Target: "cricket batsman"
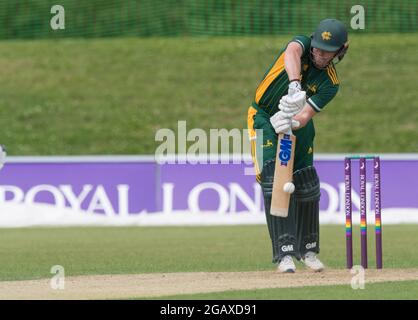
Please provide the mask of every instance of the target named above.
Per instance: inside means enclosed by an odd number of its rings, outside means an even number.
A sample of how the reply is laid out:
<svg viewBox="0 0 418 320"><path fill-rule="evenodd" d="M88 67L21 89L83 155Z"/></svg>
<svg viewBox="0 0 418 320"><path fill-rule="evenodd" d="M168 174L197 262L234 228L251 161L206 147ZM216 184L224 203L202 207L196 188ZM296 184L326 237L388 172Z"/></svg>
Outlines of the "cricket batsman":
<svg viewBox="0 0 418 320"><path fill-rule="evenodd" d="M343 23L335 19L327 19L322 21L311 36L296 36L281 50L257 87L254 100L248 111L248 126L257 180L260 184L263 192L267 225L272 244L273 262L277 264L280 272L295 272L296 268L293 258L301 261L309 268L315 271L322 271L324 266L317 256L319 252L319 216L320 182L313 163L314 142L315 132L313 117L324 110L325 106L335 97L339 88L339 80L334 66L342 60L348 49L347 29ZM290 128L296 137L293 170L294 191L291 195L287 218L270 215L273 181L278 137L278 133L288 133Z"/></svg>

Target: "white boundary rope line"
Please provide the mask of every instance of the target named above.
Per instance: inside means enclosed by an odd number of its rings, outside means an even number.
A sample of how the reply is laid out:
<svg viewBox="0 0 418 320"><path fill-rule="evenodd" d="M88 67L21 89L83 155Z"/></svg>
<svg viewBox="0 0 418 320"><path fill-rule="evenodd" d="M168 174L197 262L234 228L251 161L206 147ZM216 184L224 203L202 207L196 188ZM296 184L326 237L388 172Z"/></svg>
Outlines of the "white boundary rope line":
<svg viewBox="0 0 418 320"><path fill-rule="evenodd" d="M85 162L114 163L121 162L125 163L134 162L149 162L156 163L157 161L154 155L94 155L90 156L8 156L6 159L6 163L76 163ZM252 156L246 155L232 154L223 156L207 154L207 155L194 156L186 155L171 155L159 158L166 162L169 161L182 161L187 163L187 161L205 161L210 163L212 161L224 161L241 159L243 161L250 161ZM382 160L389 161L418 161L418 153L376 153ZM327 161L342 160L350 154L316 154L314 158L315 161Z"/></svg>

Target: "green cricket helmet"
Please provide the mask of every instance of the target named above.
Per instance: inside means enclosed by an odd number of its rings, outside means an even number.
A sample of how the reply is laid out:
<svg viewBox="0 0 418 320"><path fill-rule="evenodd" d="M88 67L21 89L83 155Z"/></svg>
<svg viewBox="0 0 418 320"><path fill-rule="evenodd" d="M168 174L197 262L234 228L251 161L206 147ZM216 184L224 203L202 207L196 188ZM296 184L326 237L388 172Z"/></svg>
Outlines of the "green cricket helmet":
<svg viewBox="0 0 418 320"><path fill-rule="evenodd" d="M340 21L335 19L326 19L320 22L320 23L311 37L311 48L317 48L325 51L332 52L336 52L336 54L333 62L337 63L341 61L348 49L348 35L346 26Z"/></svg>

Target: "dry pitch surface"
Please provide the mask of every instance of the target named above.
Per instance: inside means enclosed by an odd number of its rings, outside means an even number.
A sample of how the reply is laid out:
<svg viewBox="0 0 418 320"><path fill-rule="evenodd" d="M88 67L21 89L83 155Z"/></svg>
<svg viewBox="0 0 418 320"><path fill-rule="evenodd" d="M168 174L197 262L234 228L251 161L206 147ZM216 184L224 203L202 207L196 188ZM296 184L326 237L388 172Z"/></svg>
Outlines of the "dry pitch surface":
<svg viewBox="0 0 418 320"><path fill-rule="evenodd" d="M91 299L144 298L183 294L190 294L216 292L232 290L247 290L269 288L282 288L312 286L345 285L350 286L353 275L347 270L328 269L323 272L317 273L301 270L294 274L281 274L271 271L245 272L199 272L177 273L157 273L130 275L106 275L65 277L65 290L53 290L50 285L51 279L47 279L23 281L6 281L0 282L0 299ZM365 274L366 284L379 282L413 280L418 280L418 269L385 269L381 270L367 270Z"/></svg>

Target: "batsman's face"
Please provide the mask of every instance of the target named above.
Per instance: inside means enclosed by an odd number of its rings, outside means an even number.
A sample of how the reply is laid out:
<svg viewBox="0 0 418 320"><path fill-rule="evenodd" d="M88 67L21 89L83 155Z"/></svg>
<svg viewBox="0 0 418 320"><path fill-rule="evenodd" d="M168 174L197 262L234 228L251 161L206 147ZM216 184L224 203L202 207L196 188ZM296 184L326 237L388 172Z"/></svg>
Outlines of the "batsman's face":
<svg viewBox="0 0 418 320"><path fill-rule="evenodd" d="M322 50L317 48L313 48L313 52L312 50L313 55L313 59L316 66L317 67L321 69L326 67L331 61L334 57L336 53L337 52L331 52Z"/></svg>

